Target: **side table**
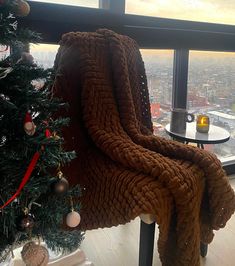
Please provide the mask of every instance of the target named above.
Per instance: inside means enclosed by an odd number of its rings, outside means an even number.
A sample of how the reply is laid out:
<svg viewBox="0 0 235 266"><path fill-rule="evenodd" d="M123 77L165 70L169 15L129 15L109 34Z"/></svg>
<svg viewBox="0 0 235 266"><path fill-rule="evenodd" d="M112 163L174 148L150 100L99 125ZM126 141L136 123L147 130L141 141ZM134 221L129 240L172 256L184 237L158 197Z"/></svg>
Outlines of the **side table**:
<svg viewBox="0 0 235 266"><path fill-rule="evenodd" d="M165 128L166 133L174 139L182 142L186 144L190 143L196 143L198 148L204 149L204 144L216 144L223 143L229 140L230 136L230 133L226 130L220 127L212 125L210 125L209 132L207 133L200 133L196 131L196 124L195 122L193 123L187 123L185 133L177 133L170 130L170 124L167 124ZM201 242L200 247L200 252L202 257L204 257L207 255L208 245Z"/></svg>
<svg viewBox="0 0 235 266"><path fill-rule="evenodd" d="M230 133L226 130L220 127L212 125L210 125L209 132L207 133L200 133L196 131L196 123L194 122L192 123L187 123L185 133L177 133L173 131L170 130L170 124L166 125L165 129L168 135L170 135L173 139L181 141L187 144L190 142L193 143L197 143L197 147L204 149L204 144L216 144L223 143L229 140L230 136Z"/></svg>

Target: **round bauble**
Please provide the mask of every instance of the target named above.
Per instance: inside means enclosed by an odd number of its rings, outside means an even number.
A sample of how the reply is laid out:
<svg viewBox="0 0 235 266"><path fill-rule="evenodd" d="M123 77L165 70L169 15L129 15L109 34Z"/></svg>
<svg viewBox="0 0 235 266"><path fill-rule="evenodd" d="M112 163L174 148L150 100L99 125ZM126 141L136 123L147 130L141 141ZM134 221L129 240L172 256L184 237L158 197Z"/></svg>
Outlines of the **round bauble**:
<svg viewBox="0 0 235 266"><path fill-rule="evenodd" d="M46 128L45 133L46 138L50 138L52 135L49 129L47 129Z"/></svg>
<svg viewBox="0 0 235 266"><path fill-rule="evenodd" d="M69 184L66 178L62 177L63 178L58 178L52 185L52 189L54 193L58 194L62 194L67 192L69 188Z"/></svg>
<svg viewBox="0 0 235 266"><path fill-rule="evenodd" d="M30 213L19 217L16 222L17 228L20 231L25 231L29 230L33 228L35 224L35 217L31 214Z"/></svg>
<svg viewBox="0 0 235 266"><path fill-rule="evenodd" d="M22 0L17 0L15 5L14 5L12 9L13 9L13 12L16 16L23 17L28 15L30 11L30 7L28 3L26 1Z"/></svg>
<svg viewBox="0 0 235 266"><path fill-rule="evenodd" d="M32 65L34 64L34 59L32 55L30 53L26 52L22 52L21 56L21 60L20 61L25 64Z"/></svg>
<svg viewBox="0 0 235 266"><path fill-rule="evenodd" d="M49 259L49 255L48 251L45 247L38 245L33 242L28 242L30 243L25 244L21 252L21 255L24 262L27 266L44 266L48 265Z"/></svg>
<svg viewBox="0 0 235 266"><path fill-rule="evenodd" d="M66 223L68 226L73 228L78 226L80 224L81 218L80 214L79 213L75 211L71 211L66 217Z"/></svg>

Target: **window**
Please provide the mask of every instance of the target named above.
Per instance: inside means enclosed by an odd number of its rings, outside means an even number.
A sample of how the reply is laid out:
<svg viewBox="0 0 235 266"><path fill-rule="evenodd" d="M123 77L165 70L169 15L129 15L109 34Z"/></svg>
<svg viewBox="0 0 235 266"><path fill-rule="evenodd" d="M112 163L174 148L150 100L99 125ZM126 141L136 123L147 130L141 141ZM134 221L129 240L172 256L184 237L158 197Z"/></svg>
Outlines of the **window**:
<svg viewBox="0 0 235 266"><path fill-rule="evenodd" d="M231 136L230 140L224 144L206 145L206 148L215 152L222 162L230 161L235 159L235 84L235 53L225 52L216 52L192 51L190 53L189 65L188 88L188 109L196 114L201 113L205 113L209 115L212 124L226 129L230 132Z"/></svg>
<svg viewBox="0 0 235 266"><path fill-rule="evenodd" d="M179 19L194 21L210 22L215 23L230 24L235 25L235 8L234 1L224 0L126 0L126 13L133 14L166 18Z"/></svg>
<svg viewBox="0 0 235 266"><path fill-rule="evenodd" d="M56 54L59 46L57 45L50 45L44 44L36 45L32 44L30 47L30 52L34 58L35 63L37 63L39 67L40 66L41 66L45 68L49 68L53 67Z"/></svg>
<svg viewBox="0 0 235 266"><path fill-rule="evenodd" d="M90 7L94 8L98 8L99 6L99 0L31 0L29 1L36 2L41 2L50 3L61 4L77 6Z"/></svg>
<svg viewBox="0 0 235 266"><path fill-rule="evenodd" d="M159 135L166 136L164 126L170 122L170 114L171 102L172 90L173 68L173 50L152 50L142 49L141 52L145 66L148 84L149 93L150 97L151 110L152 120L154 127L154 133Z"/></svg>

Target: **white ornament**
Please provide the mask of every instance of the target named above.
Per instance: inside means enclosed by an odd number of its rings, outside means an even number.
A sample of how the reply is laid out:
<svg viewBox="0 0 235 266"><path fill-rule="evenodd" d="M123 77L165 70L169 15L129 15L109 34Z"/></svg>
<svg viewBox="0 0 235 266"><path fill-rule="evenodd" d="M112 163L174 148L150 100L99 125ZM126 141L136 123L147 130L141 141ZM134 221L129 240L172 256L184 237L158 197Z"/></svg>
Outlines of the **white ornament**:
<svg viewBox="0 0 235 266"><path fill-rule="evenodd" d="M66 223L68 226L73 228L78 226L81 220L81 217L79 213L72 210L67 216L66 219Z"/></svg>
<svg viewBox="0 0 235 266"><path fill-rule="evenodd" d="M44 266L48 265L49 259L49 253L47 249L43 246L37 244L33 242L29 242L24 245L22 250L21 253L22 258L24 262L27 266Z"/></svg>

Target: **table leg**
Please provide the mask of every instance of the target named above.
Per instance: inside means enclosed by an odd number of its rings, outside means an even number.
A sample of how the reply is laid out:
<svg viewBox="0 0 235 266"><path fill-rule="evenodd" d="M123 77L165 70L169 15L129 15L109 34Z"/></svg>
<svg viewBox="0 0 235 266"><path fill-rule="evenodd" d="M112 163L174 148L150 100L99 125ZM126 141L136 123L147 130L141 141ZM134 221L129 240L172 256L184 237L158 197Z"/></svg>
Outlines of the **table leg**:
<svg viewBox="0 0 235 266"><path fill-rule="evenodd" d="M204 149L204 145L201 143L197 143L197 147L203 149Z"/></svg>
<svg viewBox="0 0 235 266"><path fill-rule="evenodd" d="M208 244L202 243L201 241L200 246L200 253L202 257L206 257L208 250ZM202 149L204 149L204 145L201 143L197 143L197 147L198 147Z"/></svg>

